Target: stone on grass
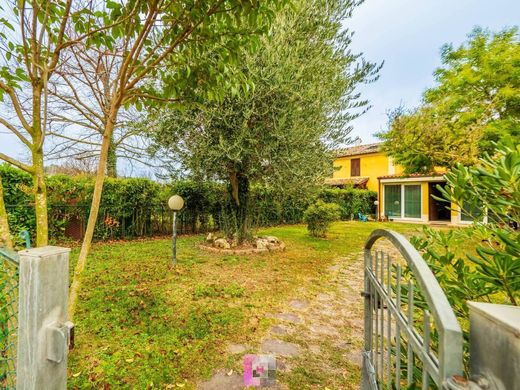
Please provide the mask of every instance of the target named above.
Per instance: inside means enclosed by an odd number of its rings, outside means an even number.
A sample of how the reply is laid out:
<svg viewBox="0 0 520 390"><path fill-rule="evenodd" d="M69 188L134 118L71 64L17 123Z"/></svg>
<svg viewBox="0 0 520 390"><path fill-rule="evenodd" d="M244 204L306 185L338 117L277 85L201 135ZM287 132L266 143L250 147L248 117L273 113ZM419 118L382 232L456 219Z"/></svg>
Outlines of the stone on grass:
<svg viewBox="0 0 520 390"><path fill-rule="evenodd" d="M229 346L228 344L227 351L231 354L239 354L243 353L248 349L246 346L239 344L230 344Z"/></svg>
<svg viewBox="0 0 520 390"><path fill-rule="evenodd" d="M320 293L319 295L318 293L317 299L320 301L330 301L332 300L332 296L329 294L324 293Z"/></svg>
<svg viewBox="0 0 520 390"><path fill-rule="evenodd" d="M217 238L215 234L210 232L207 236L206 239L207 242L213 243Z"/></svg>
<svg viewBox="0 0 520 390"><path fill-rule="evenodd" d="M278 335L285 335L289 333L289 330L286 328L282 326L278 325L274 326L270 329L271 333Z"/></svg>
<svg viewBox="0 0 520 390"><path fill-rule="evenodd" d="M337 329L331 326L325 325L313 325L308 328L312 331L311 332L323 335L332 336L336 336L339 334L338 333Z"/></svg>
<svg viewBox="0 0 520 390"><path fill-rule="evenodd" d="M345 356L346 360L355 365L359 367L362 367L363 363L363 357L361 352L352 352L345 354Z"/></svg>
<svg viewBox="0 0 520 390"><path fill-rule="evenodd" d="M274 339L268 339L263 342L261 347L262 353L271 353L284 356L293 357L300 355L300 347L296 344Z"/></svg>
<svg viewBox="0 0 520 390"><path fill-rule="evenodd" d="M233 373L229 375L225 372L219 371L208 381L202 383L200 387L201 390L220 390L224 389L229 390L242 390L244 387L243 377L237 373Z"/></svg>
<svg viewBox="0 0 520 390"><path fill-rule="evenodd" d="M289 302L290 307L297 310L304 310L308 308L309 307L309 303L307 301L298 299L294 299Z"/></svg>
<svg viewBox="0 0 520 390"><path fill-rule="evenodd" d="M263 239L267 240L269 243L274 244L279 244L279 242L280 242L278 238L274 236L265 236L267 237L263 237Z"/></svg>
<svg viewBox="0 0 520 390"><path fill-rule="evenodd" d="M303 323L303 321L298 315L291 313L279 313L275 315L275 319L276 318L280 320L292 323L297 324Z"/></svg>
<svg viewBox="0 0 520 390"><path fill-rule="evenodd" d="M223 238L219 238L214 241L214 245L219 248L226 249L230 249L231 247L227 240Z"/></svg>
<svg viewBox="0 0 520 390"><path fill-rule="evenodd" d="M257 249L268 249L268 241L265 240L260 238L261 239L257 239L255 244Z"/></svg>

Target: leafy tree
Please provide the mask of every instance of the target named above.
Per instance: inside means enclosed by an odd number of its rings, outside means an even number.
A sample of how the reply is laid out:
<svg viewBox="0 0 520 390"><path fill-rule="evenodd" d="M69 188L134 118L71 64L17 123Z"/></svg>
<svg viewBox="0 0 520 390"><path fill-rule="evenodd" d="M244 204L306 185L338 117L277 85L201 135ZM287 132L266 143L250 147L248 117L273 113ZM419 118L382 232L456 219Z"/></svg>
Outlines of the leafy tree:
<svg viewBox="0 0 520 390"><path fill-rule="evenodd" d="M467 42L457 48L446 44L441 51L442 66L435 71L436 86L427 90L423 96L423 104L418 108L410 111L399 109L390 115L390 130L379 135L385 142L385 148L390 155L409 172L431 172L435 166L452 167L457 163L474 164L484 152L492 152L495 141L504 140L520 143L520 41L517 27L494 33L477 28L470 34Z"/></svg>
<svg viewBox="0 0 520 390"><path fill-rule="evenodd" d="M94 42L100 43L109 39L105 32L109 26L97 24L93 17L95 12L90 6L92 2L88 1L56 0L11 0L2 2L0 10L5 17L0 17L0 102L4 106L0 115L0 126L15 136L27 149L31 163L27 163L1 152L0 159L5 161L29 173L32 177L33 185L32 189L37 225L36 246L45 246L48 241L47 193L44 176L44 144L47 125L48 83L55 72L64 51L74 45L90 38ZM70 30L78 32L72 40L69 34ZM104 15L100 9L96 11ZM110 26L115 27L110 20Z"/></svg>
<svg viewBox="0 0 520 390"><path fill-rule="evenodd" d="M81 59L75 63L84 65L86 72L75 77L83 77L92 85L80 87L75 82L67 83L72 80L70 70L65 65L60 69L61 85L52 93L56 98L65 97L77 111L68 118L83 118L78 126L90 125L100 138L99 159L89 217L71 288L69 314L73 315L80 284L80 276L85 266L96 224L109 160L113 146L114 133L124 110L149 108L162 104L176 103L195 94L211 98L221 96L222 90L232 87L238 92L244 79L236 70L238 48L248 45L256 39L255 32L260 32L273 16L277 4L284 0L271 0L263 3L253 0L208 0L200 1L186 0L174 2L163 0L136 0L127 2L106 1L108 16L102 13L94 13L95 21L101 24L112 26L104 32L111 39L104 41L86 40L73 55L81 53ZM75 31L74 36L82 31Z"/></svg>
<svg viewBox="0 0 520 390"><path fill-rule="evenodd" d="M188 172L196 177L222 180L228 183L229 201L225 211L226 219L231 221L232 230L227 233L242 241L248 238L250 190L252 184L260 184L286 194L303 194L331 173L331 149L339 143L349 143L350 122L368 105L355 91L357 85L377 76L378 67L350 51L351 33L342 28L342 23L351 13L356 3L351 1L306 0L278 15L269 33L261 39L258 51L254 53L243 53L242 69L255 86L239 96L229 89L221 102L213 103L203 101L197 106L161 112L145 124L155 142L154 154L169 155L173 160L174 172Z"/></svg>

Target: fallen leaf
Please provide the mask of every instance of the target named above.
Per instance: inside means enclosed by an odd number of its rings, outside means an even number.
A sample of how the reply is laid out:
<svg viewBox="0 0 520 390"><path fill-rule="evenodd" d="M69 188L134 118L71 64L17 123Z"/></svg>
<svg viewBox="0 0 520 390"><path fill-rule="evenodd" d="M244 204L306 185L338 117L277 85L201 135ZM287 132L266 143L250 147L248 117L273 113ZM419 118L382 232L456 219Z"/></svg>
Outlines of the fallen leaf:
<svg viewBox="0 0 520 390"><path fill-rule="evenodd" d="M185 385L185 383L176 383L176 386L180 388L184 387Z"/></svg>
<svg viewBox="0 0 520 390"><path fill-rule="evenodd" d="M125 362L129 363L133 363L134 362L134 358L130 358L125 360L127 361Z"/></svg>
<svg viewBox="0 0 520 390"><path fill-rule="evenodd" d="M231 376L233 374L233 370L231 370L226 374L229 376Z"/></svg>
<svg viewBox="0 0 520 390"><path fill-rule="evenodd" d="M81 372L76 372L78 373L75 373L71 376L76 377L77 377L81 375Z"/></svg>

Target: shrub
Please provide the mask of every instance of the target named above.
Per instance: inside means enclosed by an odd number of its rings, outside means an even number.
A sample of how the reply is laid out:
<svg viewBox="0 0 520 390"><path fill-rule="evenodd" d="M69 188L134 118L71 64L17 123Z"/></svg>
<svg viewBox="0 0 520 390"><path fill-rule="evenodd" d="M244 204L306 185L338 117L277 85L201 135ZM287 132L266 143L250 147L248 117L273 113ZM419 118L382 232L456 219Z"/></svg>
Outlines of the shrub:
<svg viewBox="0 0 520 390"><path fill-rule="evenodd" d="M377 198L377 192L368 190L349 187L343 189L335 188L323 188L319 194L318 198L328 203L335 203L339 205L342 220L351 220L355 218L359 212L369 215L376 213L374 202Z"/></svg>
<svg viewBox="0 0 520 390"><path fill-rule="evenodd" d="M304 222L306 222L309 233L315 237L324 237L326 234L332 222L340 218L340 206L334 203L326 203L320 200L308 207L304 214Z"/></svg>
<svg viewBox="0 0 520 390"><path fill-rule="evenodd" d="M465 167L460 165L450 171L446 176L448 186L443 190L446 201L454 203L475 220L473 226L467 228L448 231L438 231L426 227L423 236L411 238L414 246L423 253L423 257L435 274L457 316L461 321L466 342L468 338L469 314L467 301L476 301L515 305L520 305L520 232L517 227L520 222L520 146L502 146L493 157L487 156L481 160L478 167ZM474 215L470 211L475 209L486 210L491 223L482 223L482 215ZM473 242L473 248L467 244Z"/></svg>

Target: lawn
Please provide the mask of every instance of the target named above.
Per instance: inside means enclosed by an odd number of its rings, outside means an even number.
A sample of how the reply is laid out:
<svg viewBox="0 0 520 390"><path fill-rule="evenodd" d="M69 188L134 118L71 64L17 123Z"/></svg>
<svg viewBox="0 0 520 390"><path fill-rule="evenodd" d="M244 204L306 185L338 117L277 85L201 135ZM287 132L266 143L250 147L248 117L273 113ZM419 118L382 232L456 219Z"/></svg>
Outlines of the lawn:
<svg viewBox="0 0 520 390"><path fill-rule="evenodd" d="M276 235L288 245L284 252L242 256L209 254L198 247L204 236L181 236L178 242L178 268L174 271L169 268L171 257L171 243L169 239L155 239L126 242L100 243L94 245L84 276L78 309L74 319L76 326L76 345L69 357L69 388L195 388L197 383L210 377L216 368L240 371L239 358L226 353L226 346L231 342L255 346L266 333L271 323L268 313L274 313L303 286L309 289L327 284L327 268L338 258L359 252L370 232L376 228L389 228L405 233L419 231L417 226L407 224L340 222L334 225L326 239L310 238L302 225L277 227L261 230L260 234ZM286 382L290 388L301 388L306 379L304 371L299 371L299 378L286 377ZM325 386L326 381L319 378L314 381L314 387ZM77 257L77 249L72 254L73 264ZM346 380L359 380L358 374Z"/></svg>

